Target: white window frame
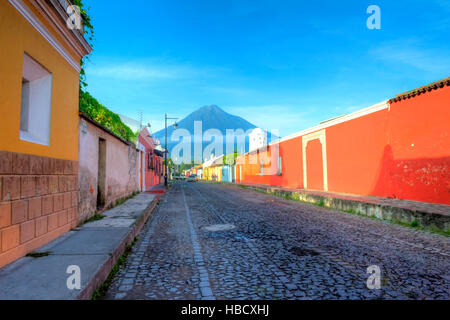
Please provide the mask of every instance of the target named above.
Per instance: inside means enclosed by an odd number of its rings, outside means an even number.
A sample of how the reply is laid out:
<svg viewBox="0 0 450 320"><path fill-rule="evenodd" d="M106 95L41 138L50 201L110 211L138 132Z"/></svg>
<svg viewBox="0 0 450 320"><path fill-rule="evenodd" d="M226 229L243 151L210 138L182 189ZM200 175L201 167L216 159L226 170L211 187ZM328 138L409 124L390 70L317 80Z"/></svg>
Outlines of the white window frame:
<svg viewBox="0 0 450 320"><path fill-rule="evenodd" d="M20 139L29 142L49 146L50 142L51 116L52 84L52 74L26 53L25 52L23 61L22 86L20 116Z"/></svg>
<svg viewBox="0 0 450 320"><path fill-rule="evenodd" d="M282 174L282 157L280 156L278 156L277 163L277 171L276 175L281 176Z"/></svg>

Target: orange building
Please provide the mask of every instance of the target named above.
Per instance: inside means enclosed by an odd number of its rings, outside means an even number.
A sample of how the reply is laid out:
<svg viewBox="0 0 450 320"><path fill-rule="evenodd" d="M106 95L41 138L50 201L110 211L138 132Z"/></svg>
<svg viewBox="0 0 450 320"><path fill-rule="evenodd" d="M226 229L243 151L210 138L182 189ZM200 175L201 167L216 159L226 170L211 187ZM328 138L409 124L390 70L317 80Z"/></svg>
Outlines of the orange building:
<svg viewBox="0 0 450 320"><path fill-rule="evenodd" d="M81 30L68 28L67 0L6 0L0 2L0 39L1 43L0 58L0 205L0 268L66 232L76 225L77 219L78 131L78 119L80 60L92 50L84 38Z"/></svg>
<svg viewBox="0 0 450 320"><path fill-rule="evenodd" d="M450 107L450 77L400 95L390 100L359 111L323 122L317 126L273 142L266 147L243 155L237 159L236 174L236 182L251 183L363 195L396 198L435 203L450 204Z"/></svg>

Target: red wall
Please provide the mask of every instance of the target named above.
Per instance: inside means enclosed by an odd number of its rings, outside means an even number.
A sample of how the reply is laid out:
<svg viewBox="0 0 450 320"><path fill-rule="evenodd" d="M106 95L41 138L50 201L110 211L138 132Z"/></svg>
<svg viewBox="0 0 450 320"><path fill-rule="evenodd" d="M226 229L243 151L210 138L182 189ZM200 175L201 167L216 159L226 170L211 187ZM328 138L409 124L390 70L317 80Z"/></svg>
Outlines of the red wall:
<svg viewBox="0 0 450 320"><path fill-rule="evenodd" d="M390 103L390 108L374 112L357 118L325 127L326 139L326 160L328 191L334 192L397 198L436 203L450 204L450 87L446 86L408 99ZM303 170L302 135L279 143L279 153L282 158L282 175L278 176L268 170L269 165L264 166L264 175L260 175L259 158L273 158L272 151L278 146L272 145L266 149L251 155L247 154L239 159L241 163L245 157L245 163L242 167L242 182L299 188L303 188ZM308 142L306 154L308 189L323 190L323 169L321 142L317 139ZM256 163L249 164L250 157L257 157ZM238 172L237 181L241 183Z"/></svg>

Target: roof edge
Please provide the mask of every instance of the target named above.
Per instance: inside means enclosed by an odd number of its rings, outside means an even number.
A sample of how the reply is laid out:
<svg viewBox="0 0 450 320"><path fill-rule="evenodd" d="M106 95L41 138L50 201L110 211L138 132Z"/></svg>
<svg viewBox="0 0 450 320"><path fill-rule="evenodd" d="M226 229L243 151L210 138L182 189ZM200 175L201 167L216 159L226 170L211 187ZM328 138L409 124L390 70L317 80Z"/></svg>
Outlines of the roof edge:
<svg viewBox="0 0 450 320"><path fill-rule="evenodd" d="M396 102L407 99L439 89L448 86L450 86L450 77L443 79L437 81L418 88L402 93L397 95L393 98L389 100L389 103Z"/></svg>

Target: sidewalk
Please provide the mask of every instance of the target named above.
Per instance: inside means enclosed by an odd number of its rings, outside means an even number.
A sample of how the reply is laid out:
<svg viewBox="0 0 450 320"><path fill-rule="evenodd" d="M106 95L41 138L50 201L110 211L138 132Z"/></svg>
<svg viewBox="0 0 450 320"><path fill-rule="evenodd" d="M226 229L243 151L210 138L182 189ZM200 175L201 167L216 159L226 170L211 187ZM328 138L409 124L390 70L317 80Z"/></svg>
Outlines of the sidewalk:
<svg viewBox="0 0 450 320"><path fill-rule="evenodd" d="M160 183L162 184L155 185L151 187L145 191L146 193L155 194L164 194L166 191L166 187L165 189L164 183Z"/></svg>
<svg viewBox="0 0 450 320"><path fill-rule="evenodd" d="M49 255L37 258L24 257L5 267L0 270L0 300L21 300L25 299L36 300L57 300L90 299L95 290L104 282L128 244L130 244L140 231L159 200L159 196L153 194L141 193L123 204L103 213L106 217L101 220L87 223L67 233L59 238L35 251L35 253L47 253ZM71 274L66 272L68 267L73 265L79 266L81 273L81 289L68 290L67 281Z"/></svg>
<svg viewBox="0 0 450 320"><path fill-rule="evenodd" d="M418 221L421 226L430 227L435 227L441 230L450 230L450 205L429 203L399 199L365 196L300 189L245 183L235 185L240 185L279 196L286 197L314 204L322 203L326 207L343 211L348 211L387 220L395 220L407 223L414 221Z"/></svg>

